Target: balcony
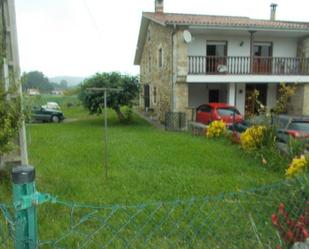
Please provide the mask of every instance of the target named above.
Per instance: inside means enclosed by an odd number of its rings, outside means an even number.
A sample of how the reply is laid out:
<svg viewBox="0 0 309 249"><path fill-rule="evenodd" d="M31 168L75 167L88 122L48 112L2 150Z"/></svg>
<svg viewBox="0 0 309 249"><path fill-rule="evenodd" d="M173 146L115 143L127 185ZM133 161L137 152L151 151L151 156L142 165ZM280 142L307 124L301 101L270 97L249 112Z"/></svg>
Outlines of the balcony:
<svg viewBox="0 0 309 249"><path fill-rule="evenodd" d="M227 56L223 57L215 56L188 56L188 74L191 75L309 75L309 58L300 58L270 57L261 57L253 56L255 57L245 56Z"/></svg>

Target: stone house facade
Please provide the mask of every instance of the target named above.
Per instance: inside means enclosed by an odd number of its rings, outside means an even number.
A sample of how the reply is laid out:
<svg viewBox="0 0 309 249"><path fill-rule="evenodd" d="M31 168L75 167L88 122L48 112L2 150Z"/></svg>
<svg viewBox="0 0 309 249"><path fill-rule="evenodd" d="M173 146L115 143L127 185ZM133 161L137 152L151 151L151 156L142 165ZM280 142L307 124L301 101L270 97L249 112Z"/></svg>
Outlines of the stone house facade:
<svg viewBox="0 0 309 249"><path fill-rule="evenodd" d="M309 115L309 62L309 23L278 21L275 18L276 5L271 5L271 20L258 20L245 17L197 15L164 13L164 0L155 0L155 12L143 12L134 64L140 66L140 76L142 87L142 92L140 98L140 107L146 110L152 110L163 123L166 112L187 112L187 118L191 119L197 106L210 102L224 102L236 106L243 115L250 111L250 95L255 88L261 92L261 102L271 109L277 102L279 83L297 83L297 91L290 101L288 113L298 115Z"/></svg>
<svg viewBox="0 0 309 249"><path fill-rule="evenodd" d="M19 85L20 77L20 71L19 58L17 36L16 20L15 5L15 0L2 0L2 3L0 7L0 12L1 16L0 20L0 30L2 42L4 42L6 46L0 46L4 49L1 52L2 59L1 66L0 81L0 85L6 92L11 86L18 85L17 94L18 95L22 96L22 91L20 83ZM0 170L8 166L24 165L28 165L28 157L26 141L26 134L25 125L23 121L19 131L18 138L16 142L17 145L15 150L9 154L4 155L0 156Z"/></svg>

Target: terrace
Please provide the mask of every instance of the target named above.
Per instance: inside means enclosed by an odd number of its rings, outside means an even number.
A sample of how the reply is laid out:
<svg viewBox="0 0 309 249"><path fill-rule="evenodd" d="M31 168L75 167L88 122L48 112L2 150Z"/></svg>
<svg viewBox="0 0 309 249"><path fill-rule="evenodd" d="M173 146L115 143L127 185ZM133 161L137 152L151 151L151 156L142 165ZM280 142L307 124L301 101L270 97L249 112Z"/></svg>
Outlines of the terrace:
<svg viewBox="0 0 309 249"><path fill-rule="evenodd" d="M188 75L223 75L225 74L230 75L309 75L309 58L291 57L277 57L247 56L188 56Z"/></svg>

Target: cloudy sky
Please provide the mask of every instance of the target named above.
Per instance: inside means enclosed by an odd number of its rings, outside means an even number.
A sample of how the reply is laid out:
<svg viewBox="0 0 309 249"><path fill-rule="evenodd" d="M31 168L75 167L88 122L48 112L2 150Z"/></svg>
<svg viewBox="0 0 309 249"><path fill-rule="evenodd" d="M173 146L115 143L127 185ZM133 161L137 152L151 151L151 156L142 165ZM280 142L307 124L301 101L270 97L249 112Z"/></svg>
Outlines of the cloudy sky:
<svg viewBox="0 0 309 249"><path fill-rule="evenodd" d="M23 0L15 0L16 7L20 58L22 71L40 70L49 77L62 75L79 76L88 76L100 71L119 71L134 74L138 73L138 68L133 63L142 11L154 11L154 0ZM188 1L182 0L165 0L165 12L222 15L245 16L262 19L268 19L270 14L269 4L273 2L278 3L277 20L309 21L308 0L275 0L192 0Z"/></svg>

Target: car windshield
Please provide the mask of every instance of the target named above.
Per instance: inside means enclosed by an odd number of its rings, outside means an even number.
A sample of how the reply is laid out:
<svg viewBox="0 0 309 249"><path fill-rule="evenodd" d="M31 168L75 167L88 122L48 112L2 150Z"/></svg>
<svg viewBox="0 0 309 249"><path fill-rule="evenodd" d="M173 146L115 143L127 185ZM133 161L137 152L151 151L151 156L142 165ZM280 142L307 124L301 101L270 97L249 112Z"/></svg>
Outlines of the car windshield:
<svg viewBox="0 0 309 249"><path fill-rule="evenodd" d="M220 116L229 116L234 115L235 112L236 115L240 115L239 111L236 109L231 107L228 107L224 108L217 108L217 111Z"/></svg>
<svg viewBox="0 0 309 249"><path fill-rule="evenodd" d="M291 130L295 130L304 132L309 133L309 122L299 121L294 121L296 122L292 122L289 126L290 131Z"/></svg>
<svg viewBox="0 0 309 249"><path fill-rule="evenodd" d="M289 123L291 119L291 118L284 117L280 117L278 118L274 117L273 120L274 124L276 124L279 128L284 129L286 128Z"/></svg>

